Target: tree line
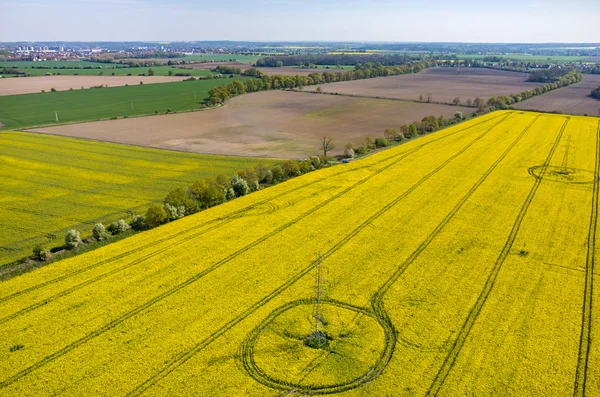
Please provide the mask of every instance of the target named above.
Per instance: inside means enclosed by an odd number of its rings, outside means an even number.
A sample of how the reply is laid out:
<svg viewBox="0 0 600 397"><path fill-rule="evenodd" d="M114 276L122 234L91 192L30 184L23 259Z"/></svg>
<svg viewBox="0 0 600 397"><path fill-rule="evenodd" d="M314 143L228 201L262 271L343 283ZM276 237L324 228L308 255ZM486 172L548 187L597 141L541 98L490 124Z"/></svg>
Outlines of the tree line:
<svg viewBox="0 0 600 397"><path fill-rule="evenodd" d="M350 142L345 145L344 152L344 156L348 158L364 155L374 150L407 140L431 133L463 121L470 117L477 116L476 112L469 115L465 115L461 112L456 112L453 118L448 119L442 115L438 117L432 115L424 117L420 122L416 121L410 124L405 124L397 128L389 128L385 129L382 135L374 138L368 135L360 145L356 145Z"/></svg>
<svg viewBox="0 0 600 397"><path fill-rule="evenodd" d="M539 86L534 89L524 91L519 94L515 94L507 96L490 97L487 102L487 106L491 112L496 109L508 109L511 105L552 90L570 85L582 81L583 75L578 72L572 71L560 77L558 81Z"/></svg>
<svg viewBox="0 0 600 397"><path fill-rule="evenodd" d="M391 66L385 66L380 63L375 64L371 63L360 64L353 70L349 70L341 72L336 72L312 73L307 76L296 75L294 76L272 75L263 75L259 70L253 69L246 71L260 76L260 78L250 79L244 82L240 81L234 81L227 85L215 87L208 92L209 96L209 103L213 105L223 103L232 97L246 93L268 90L302 88L306 86L327 83L356 80L377 77L392 76L419 72L424 69L435 65L435 62L421 61L405 65Z"/></svg>
<svg viewBox="0 0 600 397"><path fill-rule="evenodd" d="M256 66L263 67L273 67L294 66L307 67L311 65L354 65L367 62L375 63L379 63L385 66L402 65L413 62L415 58L403 54L393 55L384 55L374 54L370 55L360 54L315 54L313 55L294 55L274 56L259 58L256 62Z"/></svg>
<svg viewBox="0 0 600 397"><path fill-rule="evenodd" d="M545 69L537 70L530 72L527 82L532 82L551 83L559 81L562 77L570 73L571 71L570 69L562 68L551 68Z"/></svg>

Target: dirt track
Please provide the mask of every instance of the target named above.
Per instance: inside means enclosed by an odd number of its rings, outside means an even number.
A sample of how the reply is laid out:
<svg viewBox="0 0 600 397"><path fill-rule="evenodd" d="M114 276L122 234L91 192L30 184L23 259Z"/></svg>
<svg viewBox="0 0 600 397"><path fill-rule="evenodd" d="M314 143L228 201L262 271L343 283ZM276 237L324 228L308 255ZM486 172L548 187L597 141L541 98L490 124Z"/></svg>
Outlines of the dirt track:
<svg viewBox="0 0 600 397"><path fill-rule="evenodd" d="M528 83L524 81L527 77L525 73L510 72L479 68L439 68L427 69L421 73L335 83L319 85L324 92L353 95L378 96L382 98L394 98L412 100L419 100L421 94L426 101L428 94L432 93L432 101L436 102L451 103L455 97L459 97L464 104L469 98L473 100L478 96L485 99L494 96L514 94L536 87L540 83ZM305 88L308 90L315 89L315 86Z"/></svg>
<svg viewBox="0 0 600 397"><path fill-rule="evenodd" d="M201 153L205 153L282 158L304 158L319 152L319 137L330 134L335 140L338 148L333 153L341 153L346 142L361 143L367 135L380 136L386 128L412 122L429 115L452 117L457 110L468 114L472 109L451 106L398 101L369 99L279 91L269 91L240 96L231 100L222 108L199 112L105 121L44 128L34 130L46 133Z"/></svg>
<svg viewBox="0 0 600 397"><path fill-rule="evenodd" d="M517 108L522 109L564 113L596 116L600 116L600 101L595 99L590 96L591 91L597 87L600 82L600 75L593 75L585 74L583 82L555 90L529 99L514 106Z"/></svg>
<svg viewBox="0 0 600 397"><path fill-rule="evenodd" d="M31 93L38 93L44 90L48 92L53 88L59 91L72 89L88 88L92 86L107 85L110 87L116 86L133 85L139 84L141 80L146 84L181 81L186 77L152 76L36 76L34 77L4 78L0 80L0 96Z"/></svg>

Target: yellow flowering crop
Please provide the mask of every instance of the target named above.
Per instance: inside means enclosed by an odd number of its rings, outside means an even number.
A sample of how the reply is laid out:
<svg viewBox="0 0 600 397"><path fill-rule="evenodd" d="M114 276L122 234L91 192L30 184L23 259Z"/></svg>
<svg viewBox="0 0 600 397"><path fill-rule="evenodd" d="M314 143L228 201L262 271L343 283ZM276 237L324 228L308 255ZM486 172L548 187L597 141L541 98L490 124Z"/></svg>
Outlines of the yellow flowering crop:
<svg viewBox="0 0 600 397"><path fill-rule="evenodd" d="M142 214L152 202L163 199L169 191L179 187L185 187L195 180L220 175L231 175L237 171L253 165L259 160L226 156L196 155L107 143L20 132L1 132L0 137L0 260L0 265L28 256L36 245L43 244L48 248L63 245L65 233L72 228L77 229L85 236L90 235L94 224L98 222L112 222L122 218L130 218L132 213ZM265 160L265 164L272 164L273 160Z"/></svg>
<svg viewBox="0 0 600 397"><path fill-rule="evenodd" d="M266 396L335 394L353 396L491 395L496 396L600 396L600 328L596 232L600 162L600 122L595 118L502 110L350 163L317 171L71 259L64 260L0 284L0 395L221 396Z"/></svg>

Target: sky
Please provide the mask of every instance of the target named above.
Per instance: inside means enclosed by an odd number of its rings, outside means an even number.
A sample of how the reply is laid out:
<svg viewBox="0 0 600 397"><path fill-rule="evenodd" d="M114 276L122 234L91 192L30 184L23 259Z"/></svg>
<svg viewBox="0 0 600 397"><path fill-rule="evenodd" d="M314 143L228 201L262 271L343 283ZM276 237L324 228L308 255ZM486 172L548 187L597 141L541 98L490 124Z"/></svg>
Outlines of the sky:
<svg viewBox="0 0 600 397"><path fill-rule="evenodd" d="M431 42L600 42L600 0L509 0L497 1L475 0L372 0L229 0L225 1L181 0L0 0L1 19L0 28L0 42L13 41L179 41L224 40L249 41L377 41L400 42L406 41Z"/></svg>

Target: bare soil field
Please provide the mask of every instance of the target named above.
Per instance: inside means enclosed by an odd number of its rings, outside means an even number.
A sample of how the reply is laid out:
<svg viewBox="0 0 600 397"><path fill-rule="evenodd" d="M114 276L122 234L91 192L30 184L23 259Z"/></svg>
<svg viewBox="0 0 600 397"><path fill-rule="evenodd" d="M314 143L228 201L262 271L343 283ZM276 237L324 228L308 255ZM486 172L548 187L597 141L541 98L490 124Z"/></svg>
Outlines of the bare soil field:
<svg viewBox="0 0 600 397"><path fill-rule="evenodd" d="M597 87L600 82L600 75L595 75L585 74L583 82L555 90L519 103L514 107L522 109L583 115L600 116L600 101L595 99L590 96L591 91Z"/></svg>
<svg viewBox="0 0 600 397"><path fill-rule="evenodd" d="M332 73L346 71L343 69L336 69L332 68L328 69L320 68L301 68L279 67L259 67L258 69L263 73L269 75L281 75L285 76L306 75L313 73L317 73L332 72ZM185 68L189 69L206 70L211 70L219 66L231 66L240 68L242 71L255 67L246 63L236 62L213 62L211 63L193 64L185 65Z"/></svg>
<svg viewBox="0 0 600 397"><path fill-rule="evenodd" d="M52 134L200 153L281 158L302 158L319 153L319 138L326 134L332 136L338 146L332 153L342 153L346 142L361 143L366 136L380 136L386 128L395 127L418 120L429 115L452 117L457 110L467 113L472 109L445 105L359 98L280 91L269 91L244 95L230 100L222 108L198 112L104 121L37 129L33 131Z"/></svg>
<svg viewBox="0 0 600 397"><path fill-rule="evenodd" d="M31 93L38 93L44 90L48 92L53 88L59 91L73 89L89 88L93 86L106 85L110 87L117 86L132 85L139 84L141 80L146 84L182 81L186 77L152 76L36 76L34 77L10 78L0 79L0 96Z"/></svg>
<svg viewBox="0 0 600 397"><path fill-rule="evenodd" d="M464 104L469 98L473 100L478 96L482 98L519 93L525 90L533 88L541 84L525 82L528 74L479 68L445 68L439 67L424 70L420 73L335 83L319 85L324 92L387 98L418 100L421 95L425 100L430 92L433 102L451 103L455 97L459 97ZM316 89L316 86L306 88L307 90Z"/></svg>

